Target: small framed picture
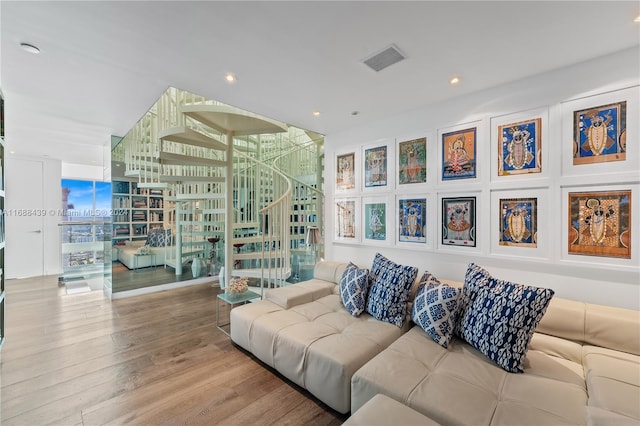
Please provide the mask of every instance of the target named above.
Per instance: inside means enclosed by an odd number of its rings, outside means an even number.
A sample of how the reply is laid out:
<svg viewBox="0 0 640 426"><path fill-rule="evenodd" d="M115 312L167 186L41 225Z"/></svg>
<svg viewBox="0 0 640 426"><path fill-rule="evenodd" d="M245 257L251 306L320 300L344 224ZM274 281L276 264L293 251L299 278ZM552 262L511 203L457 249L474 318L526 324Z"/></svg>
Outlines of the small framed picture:
<svg viewBox="0 0 640 426"><path fill-rule="evenodd" d="M371 188L388 187L389 183L389 175L388 171L389 161L389 150L387 145L382 145L369 148L365 147L363 151L364 188Z"/></svg>
<svg viewBox="0 0 640 426"><path fill-rule="evenodd" d="M359 232L359 204L360 200L356 197L352 197L348 198L340 198L334 199L334 241L351 242L358 242L360 237Z"/></svg>
<svg viewBox="0 0 640 426"><path fill-rule="evenodd" d="M356 189L355 152L343 153L345 154L336 155L336 177L335 182L336 192L342 192Z"/></svg>
<svg viewBox="0 0 640 426"><path fill-rule="evenodd" d="M362 236L362 242L378 245L388 245L392 239L392 226L388 225L392 223L389 211L389 207L387 197L363 197L362 202L362 208L363 216L362 221L363 225Z"/></svg>
<svg viewBox="0 0 640 426"><path fill-rule="evenodd" d="M627 101L621 101L613 103L578 110L573 113L573 165L578 165L598 163L613 161L624 161L626 157L626 131Z"/></svg>
<svg viewBox="0 0 640 426"><path fill-rule="evenodd" d="M538 213L537 202L537 198L509 198L505 199L500 199L499 209L500 213L499 219L500 223L499 244L505 246L530 247L537 248L537 217Z"/></svg>
<svg viewBox="0 0 640 426"><path fill-rule="evenodd" d="M499 125L497 130L499 143L498 147L499 153L498 163L499 167L498 172L498 176L503 176L530 173L541 173L541 157L542 143L541 132L542 118L535 118L527 120Z"/></svg>
<svg viewBox="0 0 640 426"><path fill-rule="evenodd" d="M476 247L476 197L456 197L454 198L442 198L442 224L441 245L447 246Z"/></svg>
<svg viewBox="0 0 640 426"><path fill-rule="evenodd" d="M398 162L397 169L397 173L398 185L407 185L425 183L427 182L427 138L424 137L416 139L398 142L397 151Z"/></svg>
<svg viewBox="0 0 640 426"><path fill-rule="evenodd" d="M568 230L568 253L571 254L608 257L631 258L631 240L632 236L631 227L631 190L618 190L614 191L568 192L569 219Z"/></svg>
<svg viewBox="0 0 640 426"><path fill-rule="evenodd" d="M476 177L476 153L477 127L470 127L441 134L442 170L442 181L449 181L459 179L467 179Z"/></svg>
<svg viewBox="0 0 640 426"><path fill-rule="evenodd" d="M397 230L398 234L397 241L400 243L408 243L418 245L427 243L427 218L428 214L427 207L427 198L418 196L397 197Z"/></svg>

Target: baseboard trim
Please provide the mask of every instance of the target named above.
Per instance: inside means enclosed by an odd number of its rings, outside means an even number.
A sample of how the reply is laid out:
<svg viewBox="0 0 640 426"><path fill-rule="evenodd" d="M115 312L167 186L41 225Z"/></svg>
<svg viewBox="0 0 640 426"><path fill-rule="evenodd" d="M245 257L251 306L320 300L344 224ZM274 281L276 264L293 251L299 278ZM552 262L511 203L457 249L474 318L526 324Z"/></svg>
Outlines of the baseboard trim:
<svg viewBox="0 0 640 426"><path fill-rule="evenodd" d="M126 298L130 297L158 292L207 283L211 283L213 288L219 286L217 277L211 277L207 276L190 280L183 281L163 284L125 291L119 292L111 292L111 300Z"/></svg>

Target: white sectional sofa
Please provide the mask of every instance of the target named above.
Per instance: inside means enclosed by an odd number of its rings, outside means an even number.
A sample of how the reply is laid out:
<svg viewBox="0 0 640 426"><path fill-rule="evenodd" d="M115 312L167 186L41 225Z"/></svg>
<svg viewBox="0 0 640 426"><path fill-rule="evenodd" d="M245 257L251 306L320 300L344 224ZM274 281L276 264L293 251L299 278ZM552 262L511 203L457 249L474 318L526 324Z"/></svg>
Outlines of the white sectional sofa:
<svg viewBox="0 0 640 426"><path fill-rule="evenodd" d="M149 267L150 266L164 265L167 256L170 250L175 250L175 246L171 246L153 247L147 246L149 251L155 255L153 256L142 256L137 259L133 258L141 247L145 246L145 240L141 241L126 241L124 245L117 245L113 247L117 250L117 258L115 255L113 260L118 260L129 269Z"/></svg>
<svg viewBox="0 0 640 426"><path fill-rule="evenodd" d="M351 316L342 305L338 288L346 263L324 262L317 265L314 280L266 292L264 300L233 309L231 313L231 334L232 340L339 412L353 414L347 424L378 424L392 412L395 424L422 423L420 419L448 425L565 425L640 425L640 312L572 301L554 297L532 336L524 360L522 373L507 372L461 338L453 337L447 349L433 341L422 328L408 321L401 327L379 321L364 313L358 317ZM462 283L446 281L449 285L461 287Z"/></svg>

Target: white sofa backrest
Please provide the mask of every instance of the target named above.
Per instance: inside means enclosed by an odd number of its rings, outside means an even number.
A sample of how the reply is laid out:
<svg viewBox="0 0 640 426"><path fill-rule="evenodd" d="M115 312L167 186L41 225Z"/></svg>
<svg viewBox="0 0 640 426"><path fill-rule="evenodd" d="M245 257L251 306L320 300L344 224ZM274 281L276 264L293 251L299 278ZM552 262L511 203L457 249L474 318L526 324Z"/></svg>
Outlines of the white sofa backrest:
<svg viewBox="0 0 640 426"><path fill-rule="evenodd" d="M536 330L538 332L571 340L633 354L640 355L640 312L621 308L592 304L554 297L551 301L547 310Z"/></svg>
<svg viewBox="0 0 640 426"><path fill-rule="evenodd" d="M343 273L348 263L332 261L322 261L317 263L314 269L314 278L334 283L335 284L339 284Z"/></svg>

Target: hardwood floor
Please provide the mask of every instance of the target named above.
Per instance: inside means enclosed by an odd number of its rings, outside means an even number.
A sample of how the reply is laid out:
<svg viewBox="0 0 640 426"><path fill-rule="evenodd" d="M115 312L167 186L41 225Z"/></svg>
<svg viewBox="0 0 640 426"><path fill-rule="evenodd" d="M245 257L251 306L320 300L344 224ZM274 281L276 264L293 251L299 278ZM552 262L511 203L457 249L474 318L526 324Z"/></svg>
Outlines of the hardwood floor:
<svg viewBox="0 0 640 426"><path fill-rule="evenodd" d="M6 342L1 354L1 425L99 425L103 424L168 425L204 424L251 425L340 425L347 417L333 411L298 387L280 376L231 343L230 339L215 327L216 294L221 291L206 284L113 301L106 300L100 291L67 295L54 276L6 281Z"/></svg>

